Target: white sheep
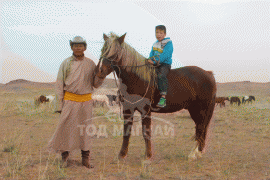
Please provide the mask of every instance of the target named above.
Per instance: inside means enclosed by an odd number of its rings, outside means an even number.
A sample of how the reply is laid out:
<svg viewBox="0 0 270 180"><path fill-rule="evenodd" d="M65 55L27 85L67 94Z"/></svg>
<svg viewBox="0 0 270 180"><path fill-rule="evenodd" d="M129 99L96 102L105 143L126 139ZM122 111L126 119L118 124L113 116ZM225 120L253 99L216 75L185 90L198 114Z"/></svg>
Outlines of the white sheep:
<svg viewBox="0 0 270 180"><path fill-rule="evenodd" d="M48 101L49 99L48 103L49 101L49 107L51 107L51 104L54 100L55 99L55 95L47 95L49 96L45 96Z"/></svg>
<svg viewBox="0 0 270 180"><path fill-rule="evenodd" d="M92 100L93 98L94 102L96 101L105 102L105 103L108 107L109 102L107 96L105 95L92 95Z"/></svg>

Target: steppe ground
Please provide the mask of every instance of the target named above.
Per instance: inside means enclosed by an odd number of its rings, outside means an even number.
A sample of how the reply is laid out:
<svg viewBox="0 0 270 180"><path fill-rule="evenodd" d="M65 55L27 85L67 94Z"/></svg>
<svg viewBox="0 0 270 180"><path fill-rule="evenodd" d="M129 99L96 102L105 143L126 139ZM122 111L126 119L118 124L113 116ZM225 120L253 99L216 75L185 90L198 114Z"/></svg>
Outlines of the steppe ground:
<svg viewBox="0 0 270 180"><path fill-rule="evenodd" d="M188 161L188 156L195 143L191 139L195 131L194 124L187 110L169 114L161 114L153 113L153 123L152 138L154 158L150 163L144 160L145 144L139 128L139 118L135 116L134 131L130 141L128 156L124 162L116 161L122 142L122 135L114 134L115 127L120 128L122 124L121 119L115 114L118 110L112 112L108 110L116 107L103 108L99 106L93 110L96 118L93 122L96 127L106 127L106 135L102 130L93 137L93 143L91 153L91 163L96 167L92 169L84 168L81 164L80 150L71 153L71 167L61 167L61 154L50 154L47 150L47 144L54 132L58 123L60 115L52 113L54 109L47 104L36 107L33 102L33 97L42 94L46 95L55 93L53 86L29 86L18 83L7 86L1 85L0 96L0 117L1 121L0 134L1 138L0 149L0 178L7 179L214 179L242 179L270 179L270 98L269 93L270 83L262 83L241 82L237 83L219 83L217 96L234 96L255 95L256 101L251 104L231 105L227 102L225 107L216 106L210 129L209 138L206 152L200 160ZM115 93L116 89L109 86L104 86L95 93L105 93L110 94Z"/></svg>

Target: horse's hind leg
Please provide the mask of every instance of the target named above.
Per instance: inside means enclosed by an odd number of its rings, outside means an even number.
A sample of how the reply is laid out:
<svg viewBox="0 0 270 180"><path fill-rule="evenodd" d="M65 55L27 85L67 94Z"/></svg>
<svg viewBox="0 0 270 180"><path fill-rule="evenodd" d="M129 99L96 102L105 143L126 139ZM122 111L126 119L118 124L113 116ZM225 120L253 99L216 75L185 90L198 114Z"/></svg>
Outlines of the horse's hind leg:
<svg viewBox="0 0 270 180"><path fill-rule="evenodd" d="M197 142L197 144L193 151L191 153L190 152L189 159L196 159L202 157L202 151L204 150L205 146L206 138L209 125L211 119L213 114L214 108L214 103L210 103L208 106L206 103L196 104L194 102L193 106L192 106L188 109L193 120L194 120L196 127L195 135L195 139Z"/></svg>
<svg viewBox="0 0 270 180"><path fill-rule="evenodd" d="M133 110L127 109L129 110L123 110L124 120L124 130L122 147L119 154L118 158L120 159L124 159L126 156L128 152L129 141L131 134L132 127L133 123L133 118L134 110Z"/></svg>

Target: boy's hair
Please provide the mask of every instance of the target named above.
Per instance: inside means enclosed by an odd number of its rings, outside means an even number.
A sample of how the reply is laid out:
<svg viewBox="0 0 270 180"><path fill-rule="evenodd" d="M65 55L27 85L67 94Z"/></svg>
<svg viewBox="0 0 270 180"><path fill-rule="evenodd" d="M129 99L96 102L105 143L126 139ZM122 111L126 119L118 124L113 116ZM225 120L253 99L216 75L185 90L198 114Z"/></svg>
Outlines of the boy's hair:
<svg viewBox="0 0 270 180"><path fill-rule="evenodd" d="M157 29L165 31L163 32L166 33L166 27L163 25L158 25L158 27L157 25L155 29L157 30Z"/></svg>

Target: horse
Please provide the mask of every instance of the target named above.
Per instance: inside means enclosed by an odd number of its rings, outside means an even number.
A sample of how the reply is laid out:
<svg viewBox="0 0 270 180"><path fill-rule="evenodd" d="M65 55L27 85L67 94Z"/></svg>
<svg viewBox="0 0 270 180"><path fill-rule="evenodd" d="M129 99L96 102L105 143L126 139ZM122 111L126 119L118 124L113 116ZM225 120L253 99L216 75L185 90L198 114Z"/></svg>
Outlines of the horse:
<svg viewBox="0 0 270 180"><path fill-rule="evenodd" d="M241 103L241 102L239 98L240 97L233 96L235 97L231 97L230 99L230 103L232 106L234 102L237 103L238 101L238 107Z"/></svg>
<svg viewBox="0 0 270 180"><path fill-rule="evenodd" d="M244 102L250 97L247 96L243 96L242 100L242 104L246 103Z"/></svg>
<svg viewBox="0 0 270 180"><path fill-rule="evenodd" d="M249 104L250 101L252 104L252 100L256 101L255 100L255 97L253 96L244 96L242 99L242 104L246 103L247 100Z"/></svg>
<svg viewBox="0 0 270 180"><path fill-rule="evenodd" d="M253 99L255 102L255 96L250 95L249 98L250 100L251 98L251 103Z"/></svg>
<svg viewBox="0 0 270 180"><path fill-rule="evenodd" d="M168 90L166 107L160 109L156 106L161 96L158 90L156 83L157 76L156 73L156 67L147 63L147 59L140 54L133 48L124 41L126 34L125 34L120 37L111 32L110 36L103 34L104 43L101 51L101 55L98 63L95 69L95 77L103 79L112 72L114 72L118 78L121 78L122 82L126 87L126 92L130 95L139 95L141 100L148 99L150 104L146 102L141 104L144 112L135 107L129 106L136 109L123 108L124 122L123 140L121 149L118 156L120 160L125 159L127 154L133 121L134 110L137 110L141 114L142 130L143 137L145 141L145 159L150 161L152 157L151 128L151 112L162 113L170 113L179 111L182 109L187 109L195 123L195 129L196 127L194 138L197 142L195 147L189 155L189 159L193 160L201 157L205 150L207 132L213 113L215 105L216 91L217 91L215 78L212 73L196 66L188 66L175 69L171 69L167 76L168 80Z"/></svg>
<svg viewBox="0 0 270 180"><path fill-rule="evenodd" d="M229 102L229 98L227 97L216 97L215 101L218 106L219 103L221 108L223 105L225 108L225 100L228 100Z"/></svg>

